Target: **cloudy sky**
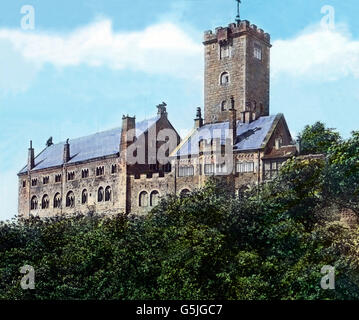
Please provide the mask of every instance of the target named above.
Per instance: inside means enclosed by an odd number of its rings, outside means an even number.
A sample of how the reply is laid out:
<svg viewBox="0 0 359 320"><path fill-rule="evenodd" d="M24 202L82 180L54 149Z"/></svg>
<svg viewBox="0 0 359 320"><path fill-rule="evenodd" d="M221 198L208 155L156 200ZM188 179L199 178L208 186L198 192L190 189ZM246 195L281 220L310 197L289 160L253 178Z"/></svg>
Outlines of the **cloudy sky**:
<svg viewBox="0 0 359 320"><path fill-rule="evenodd" d="M122 114L136 115L137 119L148 118L156 113L156 105L163 101L168 103L169 118L182 135L192 126L196 107L203 106L203 50L201 42L204 31L234 22L236 5L234 0L31 0L3 0L0 15L0 220L11 218L17 211L17 173L26 163L29 140L33 140L36 153L41 151L50 135L57 142L120 126ZM345 138L352 130L358 130L359 84L359 20L357 16L359 5L357 0L242 0L241 18L249 20L271 34L273 43L271 63L271 114L283 112L294 135L306 125L321 120L331 127L338 129ZM30 5L34 10L34 17L28 15Z"/></svg>

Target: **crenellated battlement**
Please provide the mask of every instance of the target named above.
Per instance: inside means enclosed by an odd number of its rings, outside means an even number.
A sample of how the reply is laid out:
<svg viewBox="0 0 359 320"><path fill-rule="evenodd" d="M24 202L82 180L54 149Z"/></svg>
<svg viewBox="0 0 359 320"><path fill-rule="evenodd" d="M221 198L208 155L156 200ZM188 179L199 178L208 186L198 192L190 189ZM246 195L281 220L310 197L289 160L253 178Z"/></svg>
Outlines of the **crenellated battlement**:
<svg viewBox="0 0 359 320"><path fill-rule="evenodd" d="M165 179L169 174L172 174L169 172L167 173L161 173L163 174L158 173L154 173L135 175L129 175L131 181L146 181L155 180L153 181L161 180Z"/></svg>
<svg viewBox="0 0 359 320"><path fill-rule="evenodd" d="M263 29L259 28L254 24L252 24L247 20L242 20L239 24L233 23L229 24L228 27L217 27L214 32L211 30L205 31L204 36L204 44L214 43L228 40L229 38L233 38L238 37L244 34L249 33L254 36L260 39L270 45L270 33L265 33Z"/></svg>

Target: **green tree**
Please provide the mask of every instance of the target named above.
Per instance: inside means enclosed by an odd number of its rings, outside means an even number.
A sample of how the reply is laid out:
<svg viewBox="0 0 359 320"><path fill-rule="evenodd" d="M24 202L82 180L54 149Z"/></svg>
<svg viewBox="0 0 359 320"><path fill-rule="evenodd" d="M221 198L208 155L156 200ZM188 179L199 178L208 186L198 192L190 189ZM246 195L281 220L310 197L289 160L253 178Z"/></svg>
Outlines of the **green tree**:
<svg viewBox="0 0 359 320"><path fill-rule="evenodd" d="M326 128L322 122L317 122L313 125L307 125L301 133L299 134L298 139L300 140L301 148L301 154L305 155L312 154L326 154L331 146L336 143L340 142L341 138L338 132L337 133L334 129Z"/></svg>

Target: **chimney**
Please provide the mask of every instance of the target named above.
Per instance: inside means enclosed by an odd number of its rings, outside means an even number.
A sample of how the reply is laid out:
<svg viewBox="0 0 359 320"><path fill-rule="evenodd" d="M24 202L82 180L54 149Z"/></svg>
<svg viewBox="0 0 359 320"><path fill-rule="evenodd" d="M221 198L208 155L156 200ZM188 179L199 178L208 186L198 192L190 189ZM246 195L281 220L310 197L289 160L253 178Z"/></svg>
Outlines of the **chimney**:
<svg viewBox="0 0 359 320"><path fill-rule="evenodd" d="M252 106L251 102L247 102L246 105L245 109L242 113L242 122L245 123L249 124L250 123L253 121L253 117Z"/></svg>
<svg viewBox="0 0 359 320"><path fill-rule="evenodd" d="M229 115L229 129L232 130L233 145L235 143L237 135L237 121L234 97L232 95L231 100L231 105L229 111L228 109Z"/></svg>
<svg viewBox="0 0 359 320"><path fill-rule="evenodd" d="M30 146L28 150L28 171L32 170L35 166L35 161L34 150L32 146L32 141L30 141Z"/></svg>
<svg viewBox="0 0 359 320"><path fill-rule="evenodd" d="M65 145L64 144L63 158L63 162L66 163L70 160L70 148L69 139L67 139Z"/></svg>
<svg viewBox="0 0 359 320"><path fill-rule="evenodd" d="M134 131L130 140L130 136L128 135L130 130L135 130L136 128L136 120L135 116L133 117L123 115L122 120L121 143L120 141L120 152L126 149L133 141L132 137L135 134Z"/></svg>
<svg viewBox="0 0 359 320"><path fill-rule="evenodd" d="M167 104L164 102L160 103L162 104L157 105L158 111L158 116L162 117L166 117L167 119L168 112L167 114L166 108Z"/></svg>
<svg viewBox="0 0 359 320"><path fill-rule="evenodd" d="M201 113L201 109L199 106L197 109L196 118L194 119L195 123L195 128L199 128L203 126L203 119Z"/></svg>

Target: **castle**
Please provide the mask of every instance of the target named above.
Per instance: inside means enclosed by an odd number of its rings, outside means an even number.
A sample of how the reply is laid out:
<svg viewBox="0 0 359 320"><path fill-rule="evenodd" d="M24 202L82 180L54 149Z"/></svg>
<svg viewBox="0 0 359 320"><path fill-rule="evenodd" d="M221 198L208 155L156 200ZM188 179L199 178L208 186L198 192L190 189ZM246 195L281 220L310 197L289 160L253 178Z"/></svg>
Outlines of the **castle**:
<svg viewBox="0 0 359 320"><path fill-rule="evenodd" d="M182 140L168 119L166 103L160 103L156 117L139 122L133 117L123 116L121 127L56 144L49 140L45 149L36 156L30 141L27 165L18 173L19 185L18 195L19 218L27 218L31 216L48 217L78 213L125 214L143 215L156 205L161 197L171 193L183 195L203 185L209 177L214 176L225 181L234 194L243 189L275 177L282 164L289 158L295 156L297 152L283 114L270 115L269 97L270 85L270 35L248 21L242 20L237 16L236 23L204 33L204 55L205 59L204 82L204 118L200 108L197 109L194 125L188 136Z"/></svg>

